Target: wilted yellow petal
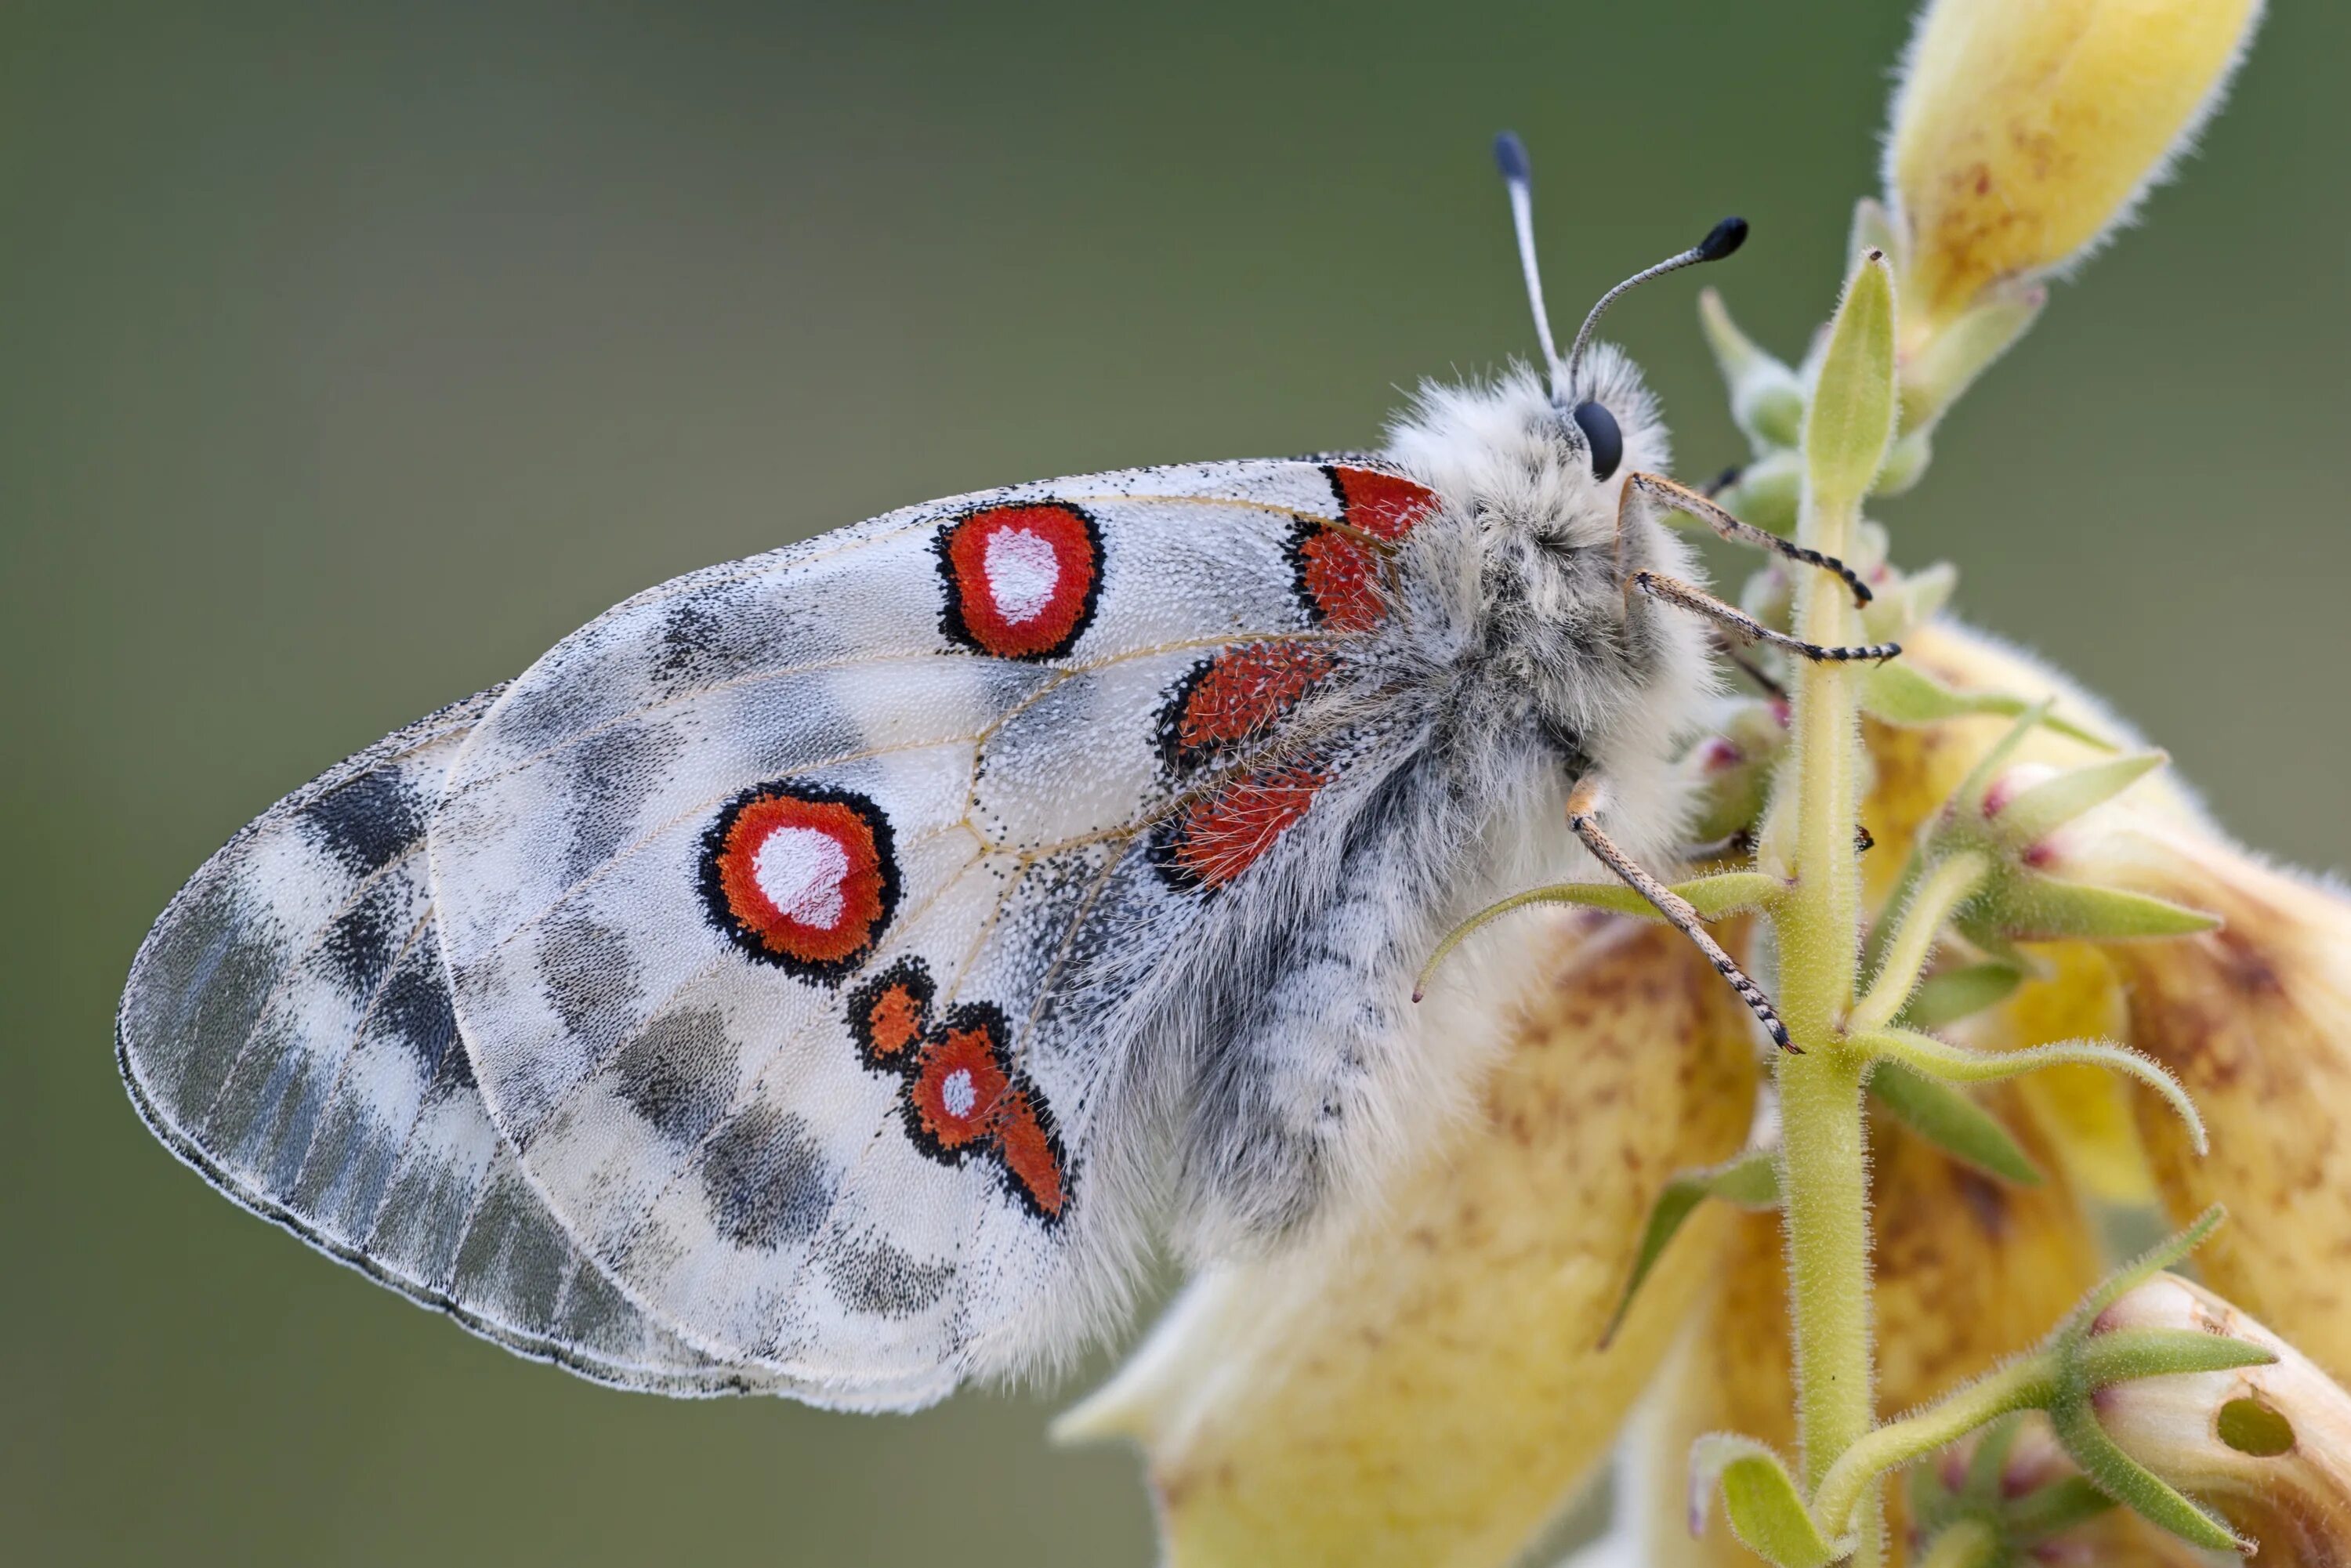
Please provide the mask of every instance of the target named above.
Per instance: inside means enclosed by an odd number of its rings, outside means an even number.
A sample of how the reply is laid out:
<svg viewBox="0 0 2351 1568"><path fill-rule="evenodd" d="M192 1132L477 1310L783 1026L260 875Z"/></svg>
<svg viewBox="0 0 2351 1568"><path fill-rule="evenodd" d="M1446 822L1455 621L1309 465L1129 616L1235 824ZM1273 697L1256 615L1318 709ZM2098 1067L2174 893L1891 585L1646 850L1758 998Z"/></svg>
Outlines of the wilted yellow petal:
<svg viewBox="0 0 2351 1568"><path fill-rule="evenodd" d="M2204 1115L2211 1151L2199 1159L2166 1113L2143 1103L2140 1124L2168 1206L2188 1216L2216 1201L2226 1205L2231 1219L2198 1256L2198 1268L2217 1289L2287 1336L2337 1379L2351 1379L2351 899L2262 864L2218 838L2173 825L2144 823L2136 828L2111 825L2095 841L2068 846L2107 877L2219 914L2226 924L2211 934L2154 945L2121 944L2108 950L2129 996L2128 1042L2154 1056L2179 1077Z"/></svg>
<svg viewBox="0 0 2351 1568"><path fill-rule="evenodd" d="M1660 926L1592 916L1523 920L1532 997L1513 1023L1508 1051L1481 1091L1480 1113L1432 1157L1397 1180L1378 1212L1303 1253L1212 1270L1195 1283L1114 1381L1063 1419L1064 1437L1133 1436L1143 1442L1172 1564L1486 1564L1510 1562L1604 1455L1713 1265L1727 1214L1709 1205L1669 1248L1614 1344L1596 1343L1626 1278L1646 1210L1671 1173L1735 1153L1748 1129L1758 1077L1750 1024L1735 997L1684 938Z"/></svg>
<svg viewBox="0 0 2351 1568"><path fill-rule="evenodd" d="M1934 0L1917 26L1895 102L1886 181L1907 246L1906 323L1925 338L1975 302L1987 285L2051 270L2083 253L2127 213L2212 108L2260 14L2261 0Z"/></svg>
<svg viewBox="0 0 2351 1568"><path fill-rule="evenodd" d="M1936 1396L2040 1340L2096 1278L2102 1261L2071 1197L2059 1182L2028 1189L1995 1183L1882 1118L1873 1125L1873 1215L1878 1247L1876 1274L1880 1410L1888 1416ZM1740 1216L1720 1278L1673 1364L1646 1442L1652 1563L1752 1567L1754 1559L1730 1539L1716 1511L1703 1542L1689 1542L1683 1509L1684 1457L1698 1435L1730 1429L1794 1452L1782 1240L1777 1216ZM2015 1126L2017 1107L2006 1088L1985 1098L1991 1109ZM2036 1158L2046 1158L2026 1131Z"/></svg>

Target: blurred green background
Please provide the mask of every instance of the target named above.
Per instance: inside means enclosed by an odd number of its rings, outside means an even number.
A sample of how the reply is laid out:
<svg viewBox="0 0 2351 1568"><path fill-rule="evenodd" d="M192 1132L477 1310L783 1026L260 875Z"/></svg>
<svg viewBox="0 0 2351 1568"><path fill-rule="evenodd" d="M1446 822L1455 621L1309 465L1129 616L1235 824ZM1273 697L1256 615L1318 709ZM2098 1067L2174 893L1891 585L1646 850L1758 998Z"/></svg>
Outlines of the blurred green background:
<svg viewBox="0 0 2351 1568"><path fill-rule="evenodd" d="M1513 124L1535 151L1551 295L1562 313L1737 209L1756 236L1716 280L1750 329L1789 352L1833 298L1850 199L1865 190L1904 8L1883 0L1304 7L16 4L0 12L0 511L6 751L0 1183L0 1556L20 1562L1144 1563L1149 1511L1125 1454L1053 1452L1040 1433L1053 1400L967 1397L911 1420L824 1416L778 1402L681 1405L601 1391L474 1340L216 1199L140 1130L110 1063L110 1011L144 925L205 852L284 790L411 716L516 672L564 632L641 585L928 496L1094 467L1364 444L1416 378L1485 367L1531 346L1488 138ZM2252 843L2311 865L2351 867L2344 712L2351 207L2342 200L2351 12L2284 0L2201 156L1946 425L1928 486L1884 510L1906 560L1957 557L1969 614L2044 650L2144 724ZM1633 298L1611 326L1652 367L1694 475L1739 456L1681 280Z"/></svg>

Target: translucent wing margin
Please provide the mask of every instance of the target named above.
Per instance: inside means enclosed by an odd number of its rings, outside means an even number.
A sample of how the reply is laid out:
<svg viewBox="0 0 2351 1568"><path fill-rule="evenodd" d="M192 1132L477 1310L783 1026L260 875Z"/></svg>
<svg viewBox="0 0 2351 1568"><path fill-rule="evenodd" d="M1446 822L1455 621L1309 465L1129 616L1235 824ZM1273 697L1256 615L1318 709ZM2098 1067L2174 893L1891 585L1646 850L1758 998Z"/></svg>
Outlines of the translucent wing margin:
<svg viewBox="0 0 2351 1568"><path fill-rule="evenodd" d="M493 691L436 713L346 761L271 808L207 862L161 915L135 958L117 1022L117 1062L139 1113L170 1149L239 1205L279 1224L320 1250L517 1353L619 1387L686 1396L761 1391L772 1381L758 1371L712 1361L628 1301L572 1242L529 1184L486 1114L449 1001L422 841L449 764L497 694Z"/></svg>

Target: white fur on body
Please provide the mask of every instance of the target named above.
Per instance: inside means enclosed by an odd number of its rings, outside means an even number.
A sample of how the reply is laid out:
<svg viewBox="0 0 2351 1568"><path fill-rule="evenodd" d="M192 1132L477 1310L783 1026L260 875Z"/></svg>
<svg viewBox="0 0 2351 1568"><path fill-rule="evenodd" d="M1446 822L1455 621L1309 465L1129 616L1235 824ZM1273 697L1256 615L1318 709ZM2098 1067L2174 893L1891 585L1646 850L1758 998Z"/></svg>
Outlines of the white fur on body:
<svg viewBox="0 0 2351 1568"><path fill-rule="evenodd" d="M158 1130L232 1195L512 1345L635 1387L778 1390L821 1405L898 1409L1067 1355L1117 1320L1155 1236L1199 1259L1280 1246L1364 1192L1458 1109L1489 1043L1457 994L1410 1004L1411 977L1444 930L1488 900L1537 880L1602 876L1564 830L1566 789L1593 771L1609 783L1608 830L1635 858L1669 858L1684 817L1669 764L1712 685L1700 627L1621 591L1636 568L1695 578L1687 551L1637 507L1617 538L1622 473L1666 465L1665 434L1631 365L1604 348L1575 392L1607 403L1625 433L1625 469L1595 480L1580 436L1531 377L1426 392L1375 462L1426 485L1441 501L1395 549L1381 620L1362 632L1319 627L1300 604L1285 545L1299 519L1332 516L1331 482L1312 462L1217 464L1093 476L933 503L648 591L573 634L496 700L434 731L436 767L401 774L431 873L402 895L402 955L421 945L465 1048L459 1091L523 1180L515 1190L575 1274L584 1266L639 1349L569 1345L560 1298L515 1327L513 1265L413 1284L354 1237L304 1218L337 1180L312 1068L410 1166L481 1160L418 1123L412 1074L356 1071L379 999L330 963L293 1029L256 1024L253 974L318 970L368 889L318 880L327 841L302 837L295 797L199 874L237 893L187 930L185 894L149 939L124 1001L121 1057L151 1117L159 1071L171 1081ZM858 977L820 984L742 957L696 897L695 861L713 814L730 796L778 777L859 793L888 815L905 888ZM1016 1065L1050 1105L1064 1149L1071 1201L1057 1225L1017 1202L985 1158L945 1165L907 1142L895 1081L861 1061L842 1009L862 977L917 959L948 1000L994 1003L1014 1025ZM1144 852L1152 826L1182 803L1152 736L1164 695L1208 653L1272 638L1326 646L1341 663L1262 739L1217 766L1234 775L1311 758L1331 779L1269 852L1218 892L1173 886ZM1094 622L1064 657L987 659L942 643L939 528L975 507L1053 498L1099 519L1103 572ZM236 1087L240 1126L276 1127L301 1158L228 1147L212 1101ZM725 1177L757 1200L758 1244L719 1210ZM338 769L339 790L400 763L396 747ZM220 950L244 955L237 1007L221 1007Z"/></svg>

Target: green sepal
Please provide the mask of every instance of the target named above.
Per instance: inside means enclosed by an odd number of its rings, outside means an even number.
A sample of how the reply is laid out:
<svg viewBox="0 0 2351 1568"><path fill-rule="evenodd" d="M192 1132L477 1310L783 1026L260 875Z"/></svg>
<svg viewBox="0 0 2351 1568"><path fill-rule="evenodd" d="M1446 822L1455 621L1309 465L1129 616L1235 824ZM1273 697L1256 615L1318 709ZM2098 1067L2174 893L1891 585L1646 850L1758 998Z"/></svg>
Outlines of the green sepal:
<svg viewBox="0 0 2351 1568"><path fill-rule="evenodd" d="M2093 1065L2126 1074L2160 1094L2184 1124L2199 1155L2207 1149L2207 1134L2195 1105L2178 1079L2152 1057L2124 1045L2098 1040L2063 1040L2007 1051L1983 1052L1910 1029L1890 1028L1852 1035L1849 1045L1875 1059L1880 1071L1888 1062L1906 1066L1923 1076L1952 1083L1993 1082L2056 1065Z"/></svg>
<svg viewBox="0 0 2351 1568"><path fill-rule="evenodd" d="M1834 1543L1823 1538L1784 1463L1771 1448L1753 1439L1722 1433L1701 1437L1692 1448L1692 1534L1703 1531L1706 1498L1719 1488L1731 1529L1740 1542L1778 1568L1824 1568L1853 1549L1850 1540Z"/></svg>
<svg viewBox="0 0 2351 1568"><path fill-rule="evenodd" d="M1874 1098L1907 1128L1946 1152L1985 1173L2020 1186L2039 1186L2044 1176L2000 1122L1964 1092L1922 1075L1894 1061L1879 1061L1871 1073L1868 1086Z"/></svg>
<svg viewBox="0 0 2351 1568"><path fill-rule="evenodd" d="M1802 455L1791 447L1768 453L1740 469L1735 479L1714 496L1716 502L1744 521L1784 537L1793 534L1801 498L1803 473ZM1693 519L1684 526L1698 526Z"/></svg>
<svg viewBox="0 0 2351 1568"><path fill-rule="evenodd" d="M1776 1154L1771 1149L1756 1149L1718 1166L1677 1173L1667 1181L1652 1206L1630 1274L1598 1343L1604 1348L1613 1342L1644 1281L1687 1218L1708 1197L1720 1198L1753 1210L1777 1207L1779 1190Z"/></svg>
<svg viewBox="0 0 2351 1568"><path fill-rule="evenodd" d="M2213 930L2221 923L2216 916L2153 895L2032 873L2018 873L2003 878L1967 911L1958 926L1971 941L1994 934L2014 940L2135 940L2193 935Z"/></svg>
<svg viewBox="0 0 2351 1568"><path fill-rule="evenodd" d="M1921 352L1903 367L1901 394L1902 428L1906 431L1928 431L1974 381L2029 330L2045 303L2046 290L2036 285L2008 284L1988 290L1982 301L1948 324Z"/></svg>
<svg viewBox="0 0 2351 1568"><path fill-rule="evenodd" d="M1771 780L1787 743L1786 711L1783 706L1761 697L1728 702L1719 711L1708 736L1699 740L1681 764L1683 776L1693 788L1695 815L1688 831L1699 842L1726 839L1756 824L1766 804Z"/></svg>
<svg viewBox="0 0 2351 1568"><path fill-rule="evenodd" d="M2026 1548L2044 1542L2112 1510L2116 1504L2085 1476L2065 1476L2027 1493L2007 1505L2002 1521L2012 1544Z"/></svg>
<svg viewBox="0 0 2351 1568"><path fill-rule="evenodd" d="M2116 1383L2152 1376L2225 1371L2276 1364L2275 1354L2253 1343L2195 1330L2149 1328L2113 1330L2087 1336L2079 1352L2080 1377L2093 1389Z"/></svg>
<svg viewBox="0 0 2351 1568"><path fill-rule="evenodd" d="M1959 693L1909 664L1896 660L1862 671L1861 700L1865 712L1882 722L1905 727L1920 727L1971 716L2023 716L2035 711L2036 705L2020 696L1997 693ZM2040 721L2052 731L2105 751L2116 749L2113 743L2079 726L2043 712Z"/></svg>
<svg viewBox="0 0 2351 1568"><path fill-rule="evenodd" d="M1938 562L1916 571L1903 574L1894 584L1877 587L1873 601L1862 610L1863 634L1872 642L1903 641L1939 613L1952 598L1959 580L1958 569L1949 562ZM1908 668L1891 663L1874 669Z"/></svg>
<svg viewBox="0 0 2351 1568"><path fill-rule="evenodd" d="M1850 276L1831 327L1805 415L1802 436L1810 504L1833 515L1855 509L1883 465L1895 427L1895 302L1889 267L1881 251L1866 251Z"/></svg>
<svg viewBox="0 0 2351 1568"><path fill-rule="evenodd" d="M2121 1450L2098 1424L2087 1397L2060 1399L2049 1411L2053 1427L2066 1453L2100 1491L2170 1533L2207 1550L2251 1554L2255 1547Z"/></svg>
<svg viewBox="0 0 2351 1568"><path fill-rule="evenodd" d="M1536 888L1508 897L1477 913L1447 934L1416 977L1414 996L1418 1000L1430 977L1446 957L1468 937L1499 917L1525 907L1545 904L1580 906L1656 919L1664 917L1643 895L1625 883L1562 883ZM1692 905L1701 919L1710 921L1758 906L1785 888L1780 880L1757 872L1729 872L1699 877L1676 885L1670 890Z"/></svg>
<svg viewBox="0 0 2351 1568"><path fill-rule="evenodd" d="M1733 321L1718 291L1708 287L1699 294L1701 327L1729 390L1733 419L1758 454L1795 445L1800 436L1804 407L1802 387L1793 370L1753 342Z"/></svg>
<svg viewBox="0 0 2351 1568"><path fill-rule="evenodd" d="M2014 992L2024 977L2021 969L2001 962L1984 962L1946 969L1925 978L1896 1020L1900 1026L1930 1031L1997 1006Z"/></svg>
<svg viewBox="0 0 2351 1568"><path fill-rule="evenodd" d="M1931 426L1902 430L1888 450L1884 465L1872 483L1869 494L1874 497L1897 497L1915 487L1931 464L1933 453L1933 431Z"/></svg>
<svg viewBox="0 0 2351 1568"><path fill-rule="evenodd" d="M2153 750L2125 755L2064 771L2031 785L1998 806L1990 816L1994 830L2004 841L2018 845L2029 844L2109 800L2168 761L2167 753Z"/></svg>

